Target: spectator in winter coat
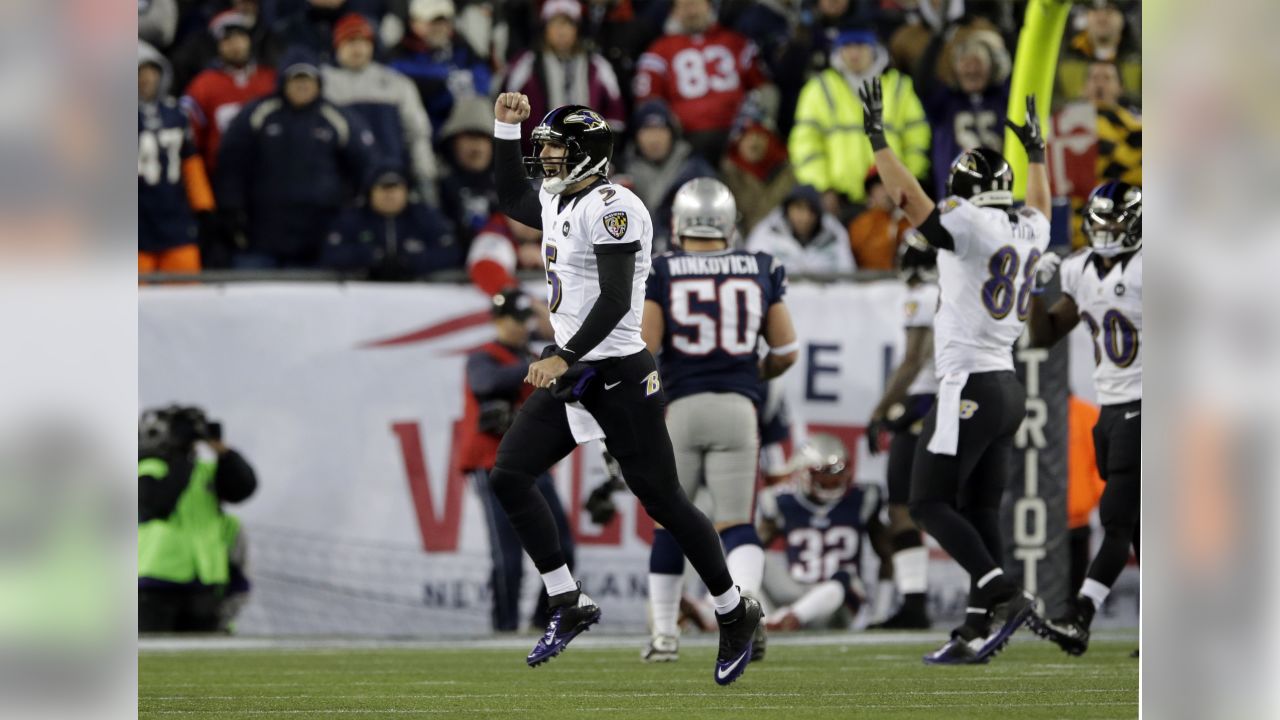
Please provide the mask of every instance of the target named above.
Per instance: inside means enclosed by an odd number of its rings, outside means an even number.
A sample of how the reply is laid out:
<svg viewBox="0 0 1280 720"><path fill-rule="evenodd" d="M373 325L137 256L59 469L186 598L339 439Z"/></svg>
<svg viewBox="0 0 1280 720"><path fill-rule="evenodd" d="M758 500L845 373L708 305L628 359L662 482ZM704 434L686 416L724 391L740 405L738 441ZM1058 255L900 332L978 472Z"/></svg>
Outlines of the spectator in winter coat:
<svg viewBox="0 0 1280 720"><path fill-rule="evenodd" d="M932 73L921 73L922 83L918 87L928 121L932 128L931 161L934 197L941 198L947 196L946 187L951 162L962 152L980 147L1002 152L1009 95L1008 80L1011 68L1011 59L999 35L988 30L975 30L966 34L964 39L949 46L953 54L954 84L948 84L937 80ZM936 61L936 53L942 51L943 43L938 42L931 45L920 64L930 68Z"/></svg>
<svg viewBox="0 0 1280 720"><path fill-rule="evenodd" d="M541 47L526 51L513 64L505 86L508 91L520 92L528 96L531 109L530 117L523 123L522 137L530 137L533 129L551 109L570 104L585 105L599 112L610 124L615 133L623 131L625 114L617 78L608 62L601 56L586 49L578 34L583 10L578 0L548 0L542 5L543 39Z"/></svg>
<svg viewBox="0 0 1280 720"><path fill-rule="evenodd" d="M614 180L630 188L640 197L651 216L654 238L654 253L663 251L670 236L670 202L676 190L686 182L697 177L715 177L714 167L701 157L695 154L691 145L681 138L680 122L662 100L651 100L638 107L634 115L635 140L623 156L622 175Z"/></svg>
<svg viewBox="0 0 1280 720"><path fill-rule="evenodd" d="M392 68L406 75L417 85L433 127L442 127L448 119L456 102L465 97L487 96L490 88L491 74L488 64L462 37L455 36L454 20L455 10L452 0L412 0L409 6L410 26L390 64Z"/></svg>
<svg viewBox="0 0 1280 720"><path fill-rule="evenodd" d="M217 44L218 59L213 65L196 76L187 89L181 103L190 118L198 148L210 173L215 174L219 147L223 133L245 104L271 93L276 86L276 74L272 68L259 66L253 59L252 44L253 19L236 11L226 11L215 16L208 27Z"/></svg>
<svg viewBox="0 0 1280 720"><path fill-rule="evenodd" d="M695 152L714 166L719 163L734 119L748 92L768 85L754 45L739 33L716 24L711 0L674 0L667 34L655 41L640 58L633 82L634 97L637 106L651 99L661 99L671 107ZM769 86L769 94L777 90Z"/></svg>
<svg viewBox="0 0 1280 720"><path fill-rule="evenodd" d="M782 202L795 186L796 180L788 159L785 143L776 135L762 112L747 112L740 115L730 136L730 143L720 169L722 179L734 194L741 216L741 225L746 235L755 225Z"/></svg>
<svg viewBox="0 0 1280 720"><path fill-rule="evenodd" d="M288 50L295 48L305 49L318 56L318 61L327 64L334 62L332 40L334 28L340 18L354 10L348 0L306 0L306 4L291 14L282 17L276 21L271 30L271 36L267 45L266 61L276 64Z"/></svg>
<svg viewBox="0 0 1280 720"><path fill-rule="evenodd" d="M824 211L819 193L814 187L801 185L796 187L783 203L756 226L747 238L747 250L769 253L783 263L789 273L837 273L852 272L855 268L847 232L834 215Z"/></svg>
<svg viewBox="0 0 1280 720"><path fill-rule="evenodd" d="M1129 4L1106 0L1092 3L1085 15L1085 30L1077 34L1064 44L1056 76L1055 102L1071 101L1082 94L1087 81L1090 64L1096 61L1113 63L1119 71L1122 85L1136 98L1140 98L1142 77L1141 52L1131 33L1126 32L1126 18L1122 9Z"/></svg>
<svg viewBox="0 0 1280 720"><path fill-rule="evenodd" d="M850 223L848 229L851 249L858 269L875 270L895 270L898 246L912 227L902 210L897 207L876 170L872 168L865 181L867 208Z"/></svg>
<svg viewBox="0 0 1280 720"><path fill-rule="evenodd" d="M320 266L349 271L367 271L370 280L405 280L421 278L433 272L463 268L464 248L454 235L447 219L439 211L412 198L405 174L393 165L376 168L368 187L365 204L342 211L334 223L321 254Z"/></svg>
<svg viewBox="0 0 1280 720"><path fill-rule="evenodd" d="M791 129L800 90L809 77L827 68L829 64L832 46L841 28L848 26L852 22L854 13L849 0L818 0L811 8L802 13L798 24L789 34L773 66L775 81L780 91L778 118L779 131L782 137L787 137Z"/></svg>
<svg viewBox="0 0 1280 720"><path fill-rule="evenodd" d="M187 119L173 98L168 95L169 67L167 60L151 45L139 40L138 55L138 268L140 274L155 271L180 272L198 272L201 267L194 210L205 216L213 210L213 196L201 158L196 152L192 133Z"/></svg>
<svg viewBox="0 0 1280 720"><path fill-rule="evenodd" d="M788 147L798 181L822 191L826 212L846 217L849 213L848 203L863 204L865 193L863 181L875 161L864 129L862 109L857 93L864 81L879 76L883 85L884 107L883 116L888 143L910 171L919 178L925 177L929 164L930 129L910 78L888 66L888 53L878 42L874 33L866 29L852 28L841 32L836 39L830 67L809 80L801 91Z"/></svg>
<svg viewBox="0 0 1280 720"><path fill-rule="evenodd" d="M443 210L453 223L458 237L467 244L497 210L497 190L492 170L493 150L493 104L486 98L473 96L459 100L440 133L447 169L441 181L441 201Z"/></svg>
<svg viewBox="0 0 1280 720"><path fill-rule="evenodd" d="M172 61L174 80L173 88L185 89L195 77L218 59L218 41L211 32L187 32L170 55ZM253 55L259 57L264 50L269 31L267 24L261 21L259 0L231 0L229 9L244 17L251 29ZM225 2L206 2L194 10L193 22L197 18L206 26L215 13L201 12L211 5L219 7L219 12L226 12Z"/></svg>
<svg viewBox="0 0 1280 720"><path fill-rule="evenodd" d="M424 202L438 206L436 187L439 171L431 140L432 128L415 85L402 74L374 61L374 27L361 15L352 13L342 18L335 27L334 44L338 67L327 66L322 69L325 98L362 118L373 133L377 151L384 160L397 166L411 168L415 186Z"/></svg>
<svg viewBox="0 0 1280 720"><path fill-rule="evenodd" d="M240 251L232 260L234 267L307 267L315 264L327 232L340 208L353 197L373 158L373 135L357 117L346 113L321 97L321 75L314 56L304 50L292 50L283 58L278 93L248 105L227 129L220 152L216 186L219 206L232 227Z"/></svg>

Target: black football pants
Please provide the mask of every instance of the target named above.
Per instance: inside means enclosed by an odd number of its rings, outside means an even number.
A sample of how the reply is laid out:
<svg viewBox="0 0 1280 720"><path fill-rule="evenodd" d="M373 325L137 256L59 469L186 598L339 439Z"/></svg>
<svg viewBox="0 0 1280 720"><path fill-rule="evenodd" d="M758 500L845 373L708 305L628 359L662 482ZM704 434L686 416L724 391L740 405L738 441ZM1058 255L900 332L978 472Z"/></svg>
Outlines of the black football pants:
<svg viewBox="0 0 1280 720"><path fill-rule="evenodd" d="M1086 576L1111 588L1127 562L1131 545L1136 549L1141 500L1141 400L1123 404L1103 406L1093 432L1097 465L1106 485L1100 500L1099 513L1104 531L1103 540Z"/></svg>
<svg viewBox="0 0 1280 720"><path fill-rule="evenodd" d="M672 447L665 423L665 401L652 355L644 349L633 355L590 363L598 372L580 400L606 434L605 445L620 465L624 479L652 519L671 533L713 596L728 591L733 585L717 533L709 519L693 506L679 486ZM569 427L564 403L539 388L520 409L498 449L496 466L490 474L491 484L523 546L540 572L546 573L566 563L553 514L541 493L534 488L534 480L570 453L577 445Z"/></svg>

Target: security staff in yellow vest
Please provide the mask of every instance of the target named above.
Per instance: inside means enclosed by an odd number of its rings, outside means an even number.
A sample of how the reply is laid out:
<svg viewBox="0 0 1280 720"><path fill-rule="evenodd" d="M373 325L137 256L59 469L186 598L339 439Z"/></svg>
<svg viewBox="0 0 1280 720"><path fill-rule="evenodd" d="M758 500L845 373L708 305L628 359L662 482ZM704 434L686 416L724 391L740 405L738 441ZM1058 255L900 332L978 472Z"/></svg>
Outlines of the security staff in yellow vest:
<svg viewBox="0 0 1280 720"><path fill-rule="evenodd" d="M885 135L889 145L917 178L925 178L929 168L930 129L921 103L908 76L888 67L889 55L870 29L846 29L837 34L831 54L831 67L811 78L802 89L797 104L795 122L788 143L788 150L798 183L812 186L823 192L824 209L846 221L852 214L850 204L860 206L865 203L865 179L875 161L864 130L862 110L856 91L865 80L879 76L883 87Z"/></svg>
<svg viewBox="0 0 1280 720"><path fill-rule="evenodd" d="M211 632L219 629L227 598L237 590L247 591L247 584L229 559L240 535L239 521L221 511L221 502L242 502L256 490L256 475L245 459L222 442L220 423L210 422L200 408L173 406L143 412L139 428L139 515L138 538L139 594L139 632ZM196 445L203 442L217 455L213 458L199 457Z"/></svg>

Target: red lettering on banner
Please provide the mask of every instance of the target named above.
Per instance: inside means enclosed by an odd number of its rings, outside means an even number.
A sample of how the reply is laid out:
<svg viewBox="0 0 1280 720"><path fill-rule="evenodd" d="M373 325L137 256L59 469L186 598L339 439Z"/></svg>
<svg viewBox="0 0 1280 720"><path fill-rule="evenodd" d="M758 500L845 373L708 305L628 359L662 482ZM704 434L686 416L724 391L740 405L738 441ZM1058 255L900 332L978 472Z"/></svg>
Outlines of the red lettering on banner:
<svg viewBox="0 0 1280 720"><path fill-rule="evenodd" d="M580 446L570 454L571 490L571 502L569 506L569 522L576 542L580 545L601 545L618 546L621 542L621 513L617 514L597 532L589 534L583 530L582 518L585 512L583 505L585 498L583 491L583 451Z"/></svg>
<svg viewBox="0 0 1280 720"><path fill-rule="evenodd" d="M418 523L423 549L428 552L455 552L458 546L463 494L466 480L458 465L460 456L457 450L460 422L454 424L453 428L450 458L442 513L438 513L432 497L427 459L422 445L420 424L416 422L398 422L392 424L392 430L398 441Z"/></svg>

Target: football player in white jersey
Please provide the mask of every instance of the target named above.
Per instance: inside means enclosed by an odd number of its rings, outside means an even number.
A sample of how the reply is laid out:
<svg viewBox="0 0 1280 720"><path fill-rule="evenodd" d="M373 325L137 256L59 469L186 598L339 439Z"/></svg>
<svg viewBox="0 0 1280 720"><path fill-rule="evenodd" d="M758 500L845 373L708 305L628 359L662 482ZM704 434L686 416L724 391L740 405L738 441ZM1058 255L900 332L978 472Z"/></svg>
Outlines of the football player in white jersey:
<svg viewBox="0 0 1280 720"><path fill-rule="evenodd" d="M1087 649L1091 621L1126 564L1131 546L1137 556L1141 490L1141 409L1142 397L1141 342L1142 316L1142 188L1119 182L1106 182L1093 190L1084 208L1083 229L1091 245L1063 260L1058 255L1045 255L1037 271L1028 324L1032 346L1049 347L1061 340L1083 319L1092 333L1096 367L1093 375L1102 412L1093 430L1097 467L1106 484L1098 507L1105 537L1069 614L1044 624L1038 629L1072 655L1082 655ZM1062 296L1049 308L1040 295L1060 265Z"/></svg>
<svg viewBox="0 0 1280 720"><path fill-rule="evenodd" d="M672 445L665 424L665 400L656 365L641 336L641 321L653 236L648 210L630 190L610 183L606 175L614 138L607 122L592 109L572 104L551 110L532 133L534 156L521 159L520 125L531 113L527 96L503 92L495 102L495 173L501 211L509 217L542 231L549 306L555 341L541 360L530 365L526 380L536 388L501 441L490 482L521 542L541 574L550 599L551 616L546 631L526 659L533 667L559 654L573 638L600 620L600 610L577 584L565 562L553 515L533 482L583 442L601 438L621 468L624 479L653 520L670 532L713 596L721 639L713 679L725 686L745 671L762 613L759 602L740 595L728 570L719 537L709 519L694 507L679 486ZM532 189L526 171L542 181L540 191Z"/></svg>
<svg viewBox="0 0 1280 720"><path fill-rule="evenodd" d="M874 630L927 629L931 626L926 607L928 552L920 530L910 516L908 507L912 465L924 419L935 403L938 383L933 356L933 325L939 302L937 251L913 232L901 246L898 255L899 274L906 284L904 314L907 341L903 360L889 380L883 396L874 409L867 427L868 450L874 455L879 452L882 431L891 431L886 482L888 493L889 538L893 549L892 561L893 579L902 598L902 605L892 617L867 627Z"/></svg>
<svg viewBox="0 0 1280 720"><path fill-rule="evenodd" d="M1014 371L1012 347L1022 332L1028 312L1034 267L1049 242L1050 195L1042 139L1033 96L1027 99L1027 125L1008 124L1025 146L1029 158L1026 207L1013 208L1013 171L1001 154L982 148L961 153L952 163L948 185L950 196L937 207L885 141L879 79L866 82L860 92L867 135L874 149L877 169L891 193L926 240L938 250L941 302L934 326L935 361L940 382L937 402L926 418L913 465L909 504L911 516L970 574L971 590L966 621L939 650L924 656L927 664L987 662L1025 622L1040 623L1034 600L1004 574L999 508L1007 481L1015 433L1025 415L1025 392Z"/></svg>

